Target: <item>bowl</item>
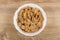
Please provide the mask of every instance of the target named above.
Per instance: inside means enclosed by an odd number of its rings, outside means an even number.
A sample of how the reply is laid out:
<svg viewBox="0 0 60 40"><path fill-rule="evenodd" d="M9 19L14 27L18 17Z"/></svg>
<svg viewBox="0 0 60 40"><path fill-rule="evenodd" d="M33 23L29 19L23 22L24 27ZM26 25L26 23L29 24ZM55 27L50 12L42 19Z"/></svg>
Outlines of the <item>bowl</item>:
<svg viewBox="0 0 60 40"><path fill-rule="evenodd" d="M47 19L46 14L42 7L36 4L32 3L26 3L28 4L21 5L16 11L14 15L13 21L14 25L14 26L18 32L26 36L34 36L39 34L43 31L46 26L46 23ZM25 7L28 6L39 9L44 19L43 21L42 28L41 28L37 31L33 33L29 33L25 32L21 29L20 28L18 25L16 20L18 16L19 11L23 8Z"/></svg>

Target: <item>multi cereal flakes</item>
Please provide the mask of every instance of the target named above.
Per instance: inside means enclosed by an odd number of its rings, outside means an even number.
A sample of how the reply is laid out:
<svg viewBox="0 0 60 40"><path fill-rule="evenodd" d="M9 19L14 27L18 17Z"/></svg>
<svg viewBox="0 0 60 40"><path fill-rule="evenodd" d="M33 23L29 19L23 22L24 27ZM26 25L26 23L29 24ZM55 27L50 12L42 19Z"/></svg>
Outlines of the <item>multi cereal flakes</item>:
<svg viewBox="0 0 60 40"><path fill-rule="evenodd" d="M23 31L28 32L35 32L39 30L42 26L43 20L44 20L42 15L40 11L41 10L39 10L36 8L31 7L27 6L27 7L22 8L18 14L17 23L18 25Z"/></svg>

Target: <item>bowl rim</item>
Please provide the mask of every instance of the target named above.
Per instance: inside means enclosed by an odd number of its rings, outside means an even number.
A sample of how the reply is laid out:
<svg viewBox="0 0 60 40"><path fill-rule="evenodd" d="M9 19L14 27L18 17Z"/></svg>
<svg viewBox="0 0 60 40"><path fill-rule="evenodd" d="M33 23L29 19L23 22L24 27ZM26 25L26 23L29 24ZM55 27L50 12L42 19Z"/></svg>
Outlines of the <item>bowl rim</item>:
<svg viewBox="0 0 60 40"><path fill-rule="evenodd" d="M36 4L32 3L29 3L22 5L18 8L14 14L13 21L14 26L16 29L17 31L18 29L18 32L26 36L33 36L37 35L43 31L46 26L47 19L46 14L46 13L42 8L42 7ZM42 28L41 28L37 31L33 33L28 33L23 31L23 29L22 31L18 25L16 20L18 16L18 12L23 8L27 6L34 7L34 8L38 8L41 12L44 19L43 23Z"/></svg>

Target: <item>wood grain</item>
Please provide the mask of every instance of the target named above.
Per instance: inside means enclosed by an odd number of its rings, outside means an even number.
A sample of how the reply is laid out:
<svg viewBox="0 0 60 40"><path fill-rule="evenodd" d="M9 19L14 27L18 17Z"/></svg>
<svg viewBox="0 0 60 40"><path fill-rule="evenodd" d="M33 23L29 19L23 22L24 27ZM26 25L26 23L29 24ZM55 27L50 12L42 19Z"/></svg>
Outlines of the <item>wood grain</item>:
<svg viewBox="0 0 60 40"><path fill-rule="evenodd" d="M34 40L32 39L37 40L60 40L60 0L0 0L0 40ZM20 5L22 5L26 3L34 3L40 5L45 11L47 15L47 23L46 27L41 34L38 35L33 37L33 39L30 37L25 36L20 34L15 28L13 24L13 19L14 13Z"/></svg>

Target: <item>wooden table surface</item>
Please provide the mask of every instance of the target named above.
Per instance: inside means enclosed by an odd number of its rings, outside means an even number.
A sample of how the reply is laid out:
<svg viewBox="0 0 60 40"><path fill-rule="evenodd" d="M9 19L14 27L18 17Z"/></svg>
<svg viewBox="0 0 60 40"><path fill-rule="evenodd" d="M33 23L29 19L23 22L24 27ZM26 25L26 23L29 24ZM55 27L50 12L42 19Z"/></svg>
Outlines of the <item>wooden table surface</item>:
<svg viewBox="0 0 60 40"><path fill-rule="evenodd" d="M0 40L60 40L60 0L0 0ZM21 34L16 30L13 24L13 19L14 13L20 5L22 5L26 3L34 3L40 5L45 11L47 15L47 23L46 28L42 31L44 32L40 32L42 33L38 35L33 37L32 39L32 37L28 37Z"/></svg>

